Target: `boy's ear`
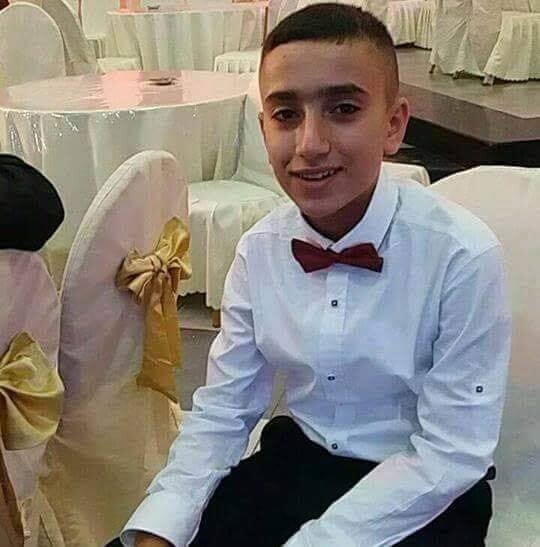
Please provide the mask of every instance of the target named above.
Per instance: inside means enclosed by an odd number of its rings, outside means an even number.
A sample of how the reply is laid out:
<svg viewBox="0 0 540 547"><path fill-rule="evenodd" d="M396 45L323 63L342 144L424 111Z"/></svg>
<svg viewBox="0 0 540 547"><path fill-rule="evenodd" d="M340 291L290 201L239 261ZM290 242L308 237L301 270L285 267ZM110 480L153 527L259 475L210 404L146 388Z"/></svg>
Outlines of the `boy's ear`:
<svg viewBox="0 0 540 547"><path fill-rule="evenodd" d="M410 115L410 108L407 99L403 97L398 97L393 106L389 109L390 117L388 121L388 130L384 150L385 155L390 156L397 153L402 142L406 131L407 125Z"/></svg>

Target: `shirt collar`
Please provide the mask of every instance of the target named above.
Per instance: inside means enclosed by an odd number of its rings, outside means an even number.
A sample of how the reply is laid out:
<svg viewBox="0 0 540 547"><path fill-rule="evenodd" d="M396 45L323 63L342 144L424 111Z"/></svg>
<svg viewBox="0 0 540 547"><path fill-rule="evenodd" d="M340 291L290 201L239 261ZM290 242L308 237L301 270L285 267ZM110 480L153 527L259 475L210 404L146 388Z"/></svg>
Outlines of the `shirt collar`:
<svg viewBox="0 0 540 547"><path fill-rule="evenodd" d="M384 175L381 168L381 173L368 207L362 219L346 234L335 243L318 232L305 221L298 208L295 208L295 221L282 226L280 232L286 238L297 238L323 248L332 250L339 253L346 248L363 243L372 243L376 249L379 249L395 213L398 201L398 190L396 185Z"/></svg>

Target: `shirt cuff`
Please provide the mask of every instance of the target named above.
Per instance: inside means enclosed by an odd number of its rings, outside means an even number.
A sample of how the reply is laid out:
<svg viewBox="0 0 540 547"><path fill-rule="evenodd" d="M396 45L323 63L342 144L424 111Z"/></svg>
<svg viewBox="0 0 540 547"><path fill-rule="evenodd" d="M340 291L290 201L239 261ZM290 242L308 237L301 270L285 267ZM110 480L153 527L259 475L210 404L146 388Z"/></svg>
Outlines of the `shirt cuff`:
<svg viewBox="0 0 540 547"><path fill-rule="evenodd" d="M161 491L149 495L142 501L125 526L120 536L121 541L124 547L133 547L136 533L140 531L155 535L166 540L176 547L186 547L192 541L198 530L202 512L194 505L190 503L190 507L186 507L186 497L167 491Z"/></svg>

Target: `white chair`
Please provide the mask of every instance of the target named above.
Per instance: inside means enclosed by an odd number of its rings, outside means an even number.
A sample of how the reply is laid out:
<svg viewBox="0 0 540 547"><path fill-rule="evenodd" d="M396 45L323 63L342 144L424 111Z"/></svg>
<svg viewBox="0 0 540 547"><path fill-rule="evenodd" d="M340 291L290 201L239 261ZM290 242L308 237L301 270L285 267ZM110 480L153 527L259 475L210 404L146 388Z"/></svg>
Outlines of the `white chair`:
<svg viewBox="0 0 540 547"><path fill-rule="evenodd" d="M251 50L235 51L226 52L217 56L214 60L214 71L238 73L257 72L260 60L261 48ZM264 28L268 34L277 24L281 20L291 13L296 10L298 0L270 0L267 8L265 12L265 21Z"/></svg>
<svg viewBox="0 0 540 547"><path fill-rule="evenodd" d="M502 11L502 22L500 32L484 69L485 75L484 84L493 84L496 78L511 81L523 81L540 78L540 0L529 0L526 5L518 4L519 11Z"/></svg>
<svg viewBox="0 0 540 547"><path fill-rule="evenodd" d="M18 334L25 331L39 344L49 363L56 368L58 360L60 322L60 304L56 289L43 261L37 253L0 249L0 357L4 355L12 339ZM38 490L38 477L43 471L46 442L30 449L5 451L5 460L21 512L26 523L28 533L24 543L24 547L37 547L40 533L40 516L45 512L44 501ZM51 527L51 519L44 519L41 525L46 527L46 534L53 533L58 539L58 535ZM0 545L7 546L11 545L2 536L2 531L0 526ZM47 543L40 540L39 547L46 547ZM61 545L61 540L56 540L57 545Z"/></svg>
<svg viewBox="0 0 540 547"><path fill-rule="evenodd" d="M96 59L94 48L86 38L83 31L77 15L66 0L28 0L29 2L39 4L53 19L58 26L63 38L66 62L66 70L68 75L76 75L92 73L104 73L119 70L137 70L141 69L139 59L123 57L104 57Z"/></svg>
<svg viewBox="0 0 540 547"><path fill-rule="evenodd" d="M490 526L486 544L490 547L526 546L532 547L540 537L540 490L537 485L540 474L540 366L538 358L538 341L540 333L540 237L540 169L492 166L476 168L450 176L433 184L431 189L467 208L490 226L503 245L511 299L513 330L511 362L500 442L495 454L497 477L494 483L494 515Z"/></svg>
<svg viewBox="0 0 540 547"><path fill-rule="evenodd" d="M0 12L0 86L10 86L30 81L64 76L66 72L62 39L59 29L51 17L40 8L31 4L20 2L9 6Z"/></svg>
<svg viewBox="0 0 540 547"><path fill-rule="evenodd" d="M188 184L191 202L190 223L192 230L191 256L193 272L191 278L181 284L181 294L206 293L206 305L216 311L220 309L225 277L232 262L236 246L243 233L273 209L289 199L284 193L276 180L269 162L258 120L261 104L257 73L251 83L245 100L243 122L239 137L239 152L236 171L231 180L215 180ZM423 167L396 163L384 163L384 169L392 175L412 178L425 185L429 185L429 175ZM217 319L213 323L219 325Z"/></svg>
<svg viewBox="0 0 540 547"><path fill-rule="evenodd" d="M451 74L456 77L463 73L484 77L484 68L496 42L501 25L502 15L502 0L436 0L434 31L432 50L430 58L431 72L436 66L444 73Z"/></svg>
<svg viewBox="0 0 540 547"><path fill-rule="evenodd" d="M436 0L424 0L418 14L416 32L415 46L425 49L432 49L433 33L433 28L435 19L435 15L434 17Z"/></svg>
<svg viewBox="0 0 540 547"><path fill-rule="evenodd" d="M119 0L81 0L80 4L81 16L81 21L84 33L86 37L92 44L95 49L97 57L105 57L105 40L107 29L107 12L119 8Z"/></svg>
<svg viewBox="0 0 540 547"><path fill-rule="evenodd" d="M187 186L174 157L165 152L148 151L137 154L120 166L100 189L83 219L68 258L61 293L62 310L59 367L66 386L66 397L63 416L57 435L49 443L47 459L52 472L41 484L53 507L68 547L101 547L119 534L124 524L140 502L151 479L165 464L170 444L176 435L177 428L168 399L157 391L136 386L135 375L140 371L144 328L143 311L128 292L119 290L114 283L117 270L130 250L136 248L142 253L152 252L166 222L175 216L187 222Z"/></svg>
<svg viewBox="0 0 540 547"><path fill-rule="evenodd" d="M425 1L423 0L391 0L388 5L387 23L387 27L395 45L412 44L417 41L417 28L419 16Z"/></svg>

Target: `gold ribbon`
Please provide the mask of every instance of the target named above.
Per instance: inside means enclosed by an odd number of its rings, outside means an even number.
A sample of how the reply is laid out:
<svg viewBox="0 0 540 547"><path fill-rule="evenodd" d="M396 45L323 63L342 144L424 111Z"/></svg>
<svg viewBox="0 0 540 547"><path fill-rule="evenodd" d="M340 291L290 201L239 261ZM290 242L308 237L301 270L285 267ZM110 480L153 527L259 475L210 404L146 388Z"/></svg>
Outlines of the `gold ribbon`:
<svg viewBox="0 0 540 547"><path fill-rule="evenodd" d="M190 238L188 229L180 219L175 217L167 222L156 246L153 252L142 257L136 249L129 252L116 275L116 283L118 288L132 291L138 304L143 304L145 311L145 335L142 365L136 381L139 386L149 387L162 393L174 402L178 402L174 378L174 369L181 365L181 345L178 315L176 304L179 282L191 276L191 267L186 255L189 246Z"/></svg>
<svg viewBox="0 0 540 547"><path fill-rule="evenodd" d="M28 333L22 332L13 339L6 353L0 360L0 434L3 448L10 450L21 450L34 447L46 441L54 435L58 426L62 407L64 387L55 367L49 363L40 346ZM1 504L0 515L11 543L16 546L24 545L24 532L21 512L17 503L15 492L9 476L2 452L0 459L0 499Z"/></svg>

